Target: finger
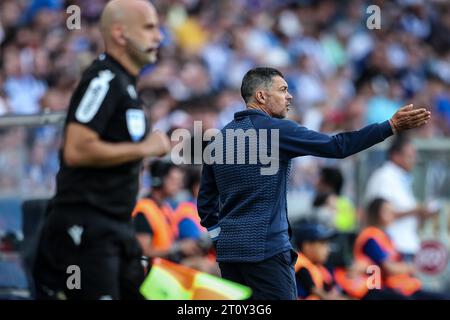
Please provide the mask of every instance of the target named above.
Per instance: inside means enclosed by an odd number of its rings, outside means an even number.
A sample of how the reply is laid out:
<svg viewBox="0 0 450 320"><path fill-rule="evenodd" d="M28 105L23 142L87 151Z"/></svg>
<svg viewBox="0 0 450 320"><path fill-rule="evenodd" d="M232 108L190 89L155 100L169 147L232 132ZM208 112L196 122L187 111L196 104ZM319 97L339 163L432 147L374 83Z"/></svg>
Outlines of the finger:
<svg viewBox="0 0 450 320"><path fill-rule="evenodd" d="M419 120L424 119L422 120L427 120L431 118L431 115L427 113L423 113L425 114L421 114L411 117L410 119L413 121Z"/></svg>
<svg viewBox="0 0 450 320"><path fill-rule="evenodd" d="M431 117L431 115L427 113L425 114L418 115L414 118L419 119L429 120Z"/></svg>
<svg viewBox="0 0 450 320"><path fill-rule="evenodd" d="M423 109L417 109L405 112L405 116L413 116L423 114L427 114L430 112L428 111L427 110L422 108Z"/></svg>
<svg viewBox="0 0 450 320"><path fill-rule="evenodd" d="M403 107L398 110L400 111L407 111L413 109L413 104L408 104L410 105L403 106Z"/></svg>
<svg viewBox="0 0 450 320"><path fill-rule="evenodd" d="M427 107L421 107L416 109L422 109L429 110L429 108Z"/></svg>
<svg viewBox="0 0 450 320"><path fill-rule="evenodd" d="M412 128L420 127L428 123L428 121L426 120L420 120L422 121L418 121L414 122L411 124Z"/></svg>
<svg viewBox="0 0 450 320"><path fill-rule="evenodd" d="M423 119L429 119L430 117L431 116L426 113L420 113L418 114L405 116L401 121L408 122L412 122Z"/></svg>
<svg viewBox="0 0 450 320"><path fill-rule="evenodd" d="M427 121L430 119L430 116L426 115L422 116L417 116L413 118L410 119L410 122L414 122Z"/></svg>

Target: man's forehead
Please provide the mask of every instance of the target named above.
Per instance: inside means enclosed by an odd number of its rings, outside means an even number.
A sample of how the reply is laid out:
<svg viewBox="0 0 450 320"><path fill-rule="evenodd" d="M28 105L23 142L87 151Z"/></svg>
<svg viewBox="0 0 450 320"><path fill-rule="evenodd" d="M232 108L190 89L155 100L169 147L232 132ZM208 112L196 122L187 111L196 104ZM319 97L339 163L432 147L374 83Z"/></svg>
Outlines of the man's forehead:
<svg viewBox="0 0 450 320"><path fill-rule="evenodd" d="M276 87L288 86L287 82L280 76L276 76L274 77L273 78L272 85Z"/></svg>
<svg viewBox="0 0 450 320"><path fill-rule="evenodd" d="M135 15L131 18L132 22L140 24L141 23L143 23L148 24L146 23L157 24L158 22L158 16L156 11L154 7L148 3L145 3L143 0L138 7L137 5L135 9Z"/></svg>
<svg viewBox="0 0 450 320"><path fill-rule="evenodd" d="M145 11L145 15L147 19L147 21L149 21L154 22L152 23L158 22L158 15L154 7L150 7Z"/></svg>

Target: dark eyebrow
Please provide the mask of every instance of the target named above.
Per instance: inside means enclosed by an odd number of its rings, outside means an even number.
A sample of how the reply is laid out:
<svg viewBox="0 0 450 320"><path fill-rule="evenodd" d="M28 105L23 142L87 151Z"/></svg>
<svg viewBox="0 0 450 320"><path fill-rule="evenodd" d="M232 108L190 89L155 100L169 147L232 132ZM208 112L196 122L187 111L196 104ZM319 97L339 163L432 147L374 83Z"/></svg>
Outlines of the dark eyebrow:
<svg viewBox="0 0 450 320"><path fill-rule="evenodd" d="M150 23L145 23L144 28L153 28L157 27L156 23L148 22Z"/></svg>
<svg viewBox="0 0 450 320"><path fill-rule="evenodd" d="M286 85L282 85L280 88L281 90L288 89L288 86Z"/></svg>

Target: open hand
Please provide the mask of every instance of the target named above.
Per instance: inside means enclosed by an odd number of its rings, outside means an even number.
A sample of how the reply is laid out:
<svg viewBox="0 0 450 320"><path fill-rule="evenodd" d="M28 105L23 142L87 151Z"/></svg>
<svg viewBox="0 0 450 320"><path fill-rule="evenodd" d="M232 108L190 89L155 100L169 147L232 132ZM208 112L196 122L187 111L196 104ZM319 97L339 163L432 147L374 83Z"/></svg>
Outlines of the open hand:
<svg viewBox="0 0 450 320"><path fill-rule="evenodd" d="M430 112L424 108L414 109L412 103L399 109L393 116L389 121L391 125L394 134L400 133L402 131L419 127L425 125L431 117L431 112Z"/></svg>

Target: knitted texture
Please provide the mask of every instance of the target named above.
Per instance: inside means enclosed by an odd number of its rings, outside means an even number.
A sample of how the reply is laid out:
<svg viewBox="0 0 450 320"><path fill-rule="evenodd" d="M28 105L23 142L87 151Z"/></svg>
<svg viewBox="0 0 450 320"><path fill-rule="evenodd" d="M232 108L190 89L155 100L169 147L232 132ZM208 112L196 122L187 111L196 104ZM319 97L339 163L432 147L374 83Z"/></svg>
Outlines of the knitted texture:
<svg viewBox="0 0 450 320"><path fill-rule="evenodd" d="M226 148L234 147L234 164L214 164L213 168L220 196L220 202L221 206L219 215L221 231L217 244L217 260L223 262L257 262L263 260L270 219L275 206L275 200L268 195L276 195L281 175L287 175L287 163L280 163L280 168L276 175L262 175L260 170L263 166L257 157L257 164L249 164L249 153L258 154L258 145L249 143L249 139L245 139L245 164L237 164L237 146L227 139L227 129L240 129L244 130L255 129L249 116L234 120L221 130L224 141L223 148L224 159L226 159ZM267 147L269 155L271 151L270 143ZM259 142L259 131L257 135Z"/></svg>

